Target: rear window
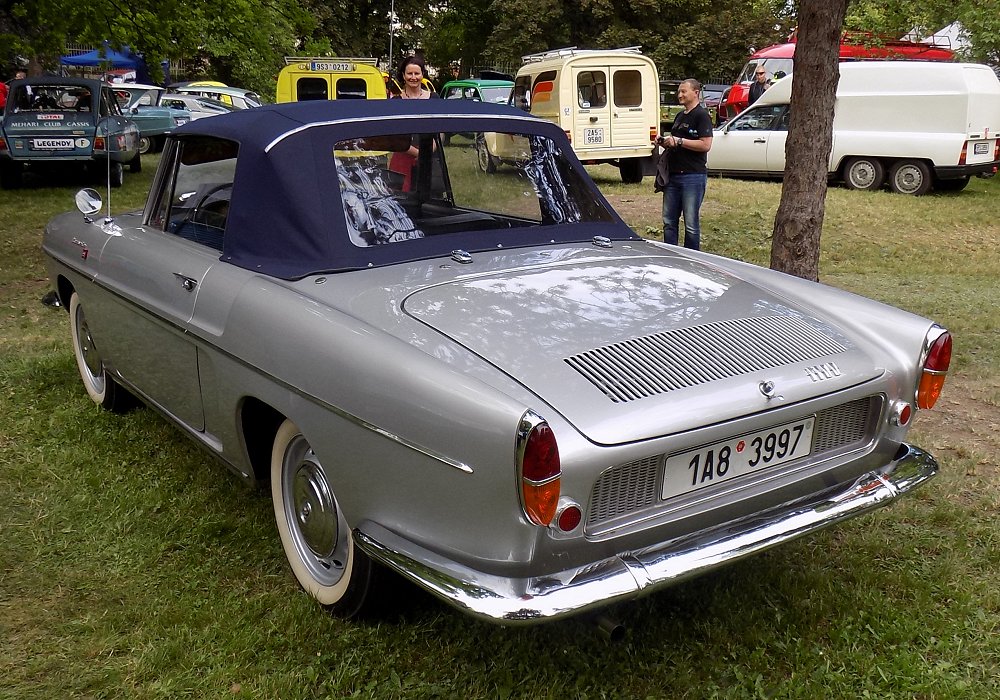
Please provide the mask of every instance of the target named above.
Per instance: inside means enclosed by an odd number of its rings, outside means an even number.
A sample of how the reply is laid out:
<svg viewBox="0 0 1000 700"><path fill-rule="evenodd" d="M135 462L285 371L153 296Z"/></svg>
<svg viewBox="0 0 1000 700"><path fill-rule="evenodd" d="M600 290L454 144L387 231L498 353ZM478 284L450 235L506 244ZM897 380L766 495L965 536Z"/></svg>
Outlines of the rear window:
<svg viewBox="0 0 1000 700"><path fill-rule="evenodd" d="M404 134L352 139L336 143L334 154L343 209L351 242L359 247L401 243L420 246L419 239L456 233L481 232L483 248L501 247L506 236L525 228L580 222L606 222L614 219L605 207L593 199L581 168L566 158L560 145L545 137L515 133L492 133L469 134L457 132Z"/></svg>

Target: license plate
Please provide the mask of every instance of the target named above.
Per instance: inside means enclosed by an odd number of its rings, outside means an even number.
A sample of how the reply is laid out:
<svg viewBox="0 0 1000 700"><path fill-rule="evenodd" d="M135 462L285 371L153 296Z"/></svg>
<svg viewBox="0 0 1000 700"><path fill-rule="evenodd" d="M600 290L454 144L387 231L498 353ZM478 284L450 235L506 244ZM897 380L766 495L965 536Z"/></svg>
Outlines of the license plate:
<svg viewBox="0 0 1000 700"><path fill-rule="evenodd" d="M789 462L810 455L815 417L811 416L798 421L734 438L669 457L666 461L661 497L665 499L712 485L749 473Z"/></svg>
<svg viewBox="0 0 1000 700"><path fill-rule="evenodd" d="M32 149L37 150L72 150L74 147L74 139L70 138L49 138L39 139L37 138L32 140Z"/></svg>
<svg viewBox="0 0 1000 700"><path fill-rule="evenodd" d="M345 72L350 72L354 71L354 64L347 62L312 62L311 67L312 71Z"/></svg>
<svg viewBox="0 0 1000 700"><path fill-rule="evenodd" d="M974 144L974 155L981 155L989 153L989 144L986 142L978 142Z"/></svg>
<svg viewBox="0 0 1000 700"><path fill-rule="evenodd" d="M585 128L585 144L591 145L592 144L604 144L604 128Z"/></svg>

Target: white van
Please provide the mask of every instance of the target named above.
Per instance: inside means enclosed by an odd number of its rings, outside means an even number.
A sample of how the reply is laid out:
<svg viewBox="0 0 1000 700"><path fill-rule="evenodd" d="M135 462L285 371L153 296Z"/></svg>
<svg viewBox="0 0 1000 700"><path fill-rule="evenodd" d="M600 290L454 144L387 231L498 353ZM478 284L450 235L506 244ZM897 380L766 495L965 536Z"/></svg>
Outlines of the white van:
<svg viewBox="0 0 1000 700"><path fill-rule="evenodd" d="M972 175L989 176L996 173L1000 160L1000 81L990 67L975 64L905 61L864 61L840 64L840 80L837 93L829 170L831 178L842 180L849 189L878 190L886 181L894 192L919 195L931 190L962 190ZM709 173L733 176L782 177L784 169L791 86L794 75L776 82L747 110L716 130L708 160Z"/></svg>
<svg viewBox="0 0 1000 700"><path fill-rule="evenodd" d="M619 166L623 182L640 182L644 174L656 173L652 155L659 124L659 83L655 64L636 47L608 50L583 50L573 47L524 56L522 66L517 73L511 99L513 105L556 123L567 133L578 157L586 164L609 163ZM483 144L487 150L485 159L481 153L480 162L492 166L491 158L503 161L502 147L487 141Z"/></svg>

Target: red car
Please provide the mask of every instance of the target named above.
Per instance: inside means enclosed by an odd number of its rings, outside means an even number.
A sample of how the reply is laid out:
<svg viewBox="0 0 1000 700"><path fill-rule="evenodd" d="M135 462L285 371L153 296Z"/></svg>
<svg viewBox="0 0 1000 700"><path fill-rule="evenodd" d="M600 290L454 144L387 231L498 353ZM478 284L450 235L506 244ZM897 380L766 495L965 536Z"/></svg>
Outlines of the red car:
<svg viewBox="0 0 1000 700"><path fill-rule="evenodd" d="M755 76L755 68L763 66L771 79L791 74L797 37L794 31L787 43L769 46L753 53L719 106L718 123L728 120L747 108L749 87ZM954 51L932 44L908 41L882 39L866 33L844 33L840 47L840 61L879 59L951 61L954 57Z"/></svg>

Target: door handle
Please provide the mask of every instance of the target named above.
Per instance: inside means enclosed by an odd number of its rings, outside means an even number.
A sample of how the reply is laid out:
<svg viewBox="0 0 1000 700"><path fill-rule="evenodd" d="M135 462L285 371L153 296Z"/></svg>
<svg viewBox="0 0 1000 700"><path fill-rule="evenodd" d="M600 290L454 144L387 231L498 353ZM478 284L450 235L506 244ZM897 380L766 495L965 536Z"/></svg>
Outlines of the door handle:
<svg viewBox="0 0 1000 700"><path fill-rule="evenodd" d="M591 123L595 123L598 122L598 117L594 116L592 116L588 119Z"/></svg>
<svg viewBox="0 0 1000 700"><path fill-rule="evenodd" d="M196 287L198 281L194 279L179 273L173 273L180 283L182 288L187 291L193 291Z"/></svg>
<svg viewBox="0 0 1000 700"><path fill-rule="evenodd" d="M766 139L762 138L757 138L752 142L757 143L762 143L760 144L766 143Z"/></svg>

